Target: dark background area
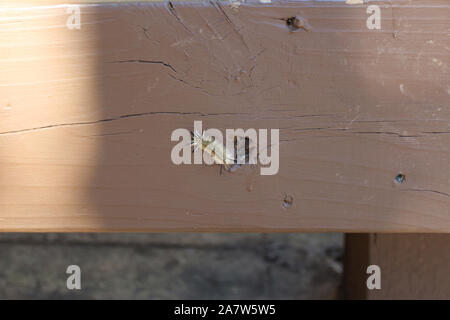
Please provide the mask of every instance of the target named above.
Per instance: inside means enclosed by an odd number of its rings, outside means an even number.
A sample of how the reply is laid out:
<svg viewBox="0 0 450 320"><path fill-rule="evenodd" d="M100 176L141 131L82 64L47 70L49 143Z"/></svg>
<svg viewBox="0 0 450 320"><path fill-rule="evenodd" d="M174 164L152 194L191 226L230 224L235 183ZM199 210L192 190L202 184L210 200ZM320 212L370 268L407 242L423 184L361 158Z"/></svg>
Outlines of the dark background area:
<svg viewBox="0 0 450 320"><path fill-rule="evenodd" d="M343 234L203 234L183 233L161 234L46 234L12 233L0 235L0 299L333 299L339 297L342 270ZM70 265L78 265L81 269L81 290L67 290L66 285L66 268Z"/></svg>

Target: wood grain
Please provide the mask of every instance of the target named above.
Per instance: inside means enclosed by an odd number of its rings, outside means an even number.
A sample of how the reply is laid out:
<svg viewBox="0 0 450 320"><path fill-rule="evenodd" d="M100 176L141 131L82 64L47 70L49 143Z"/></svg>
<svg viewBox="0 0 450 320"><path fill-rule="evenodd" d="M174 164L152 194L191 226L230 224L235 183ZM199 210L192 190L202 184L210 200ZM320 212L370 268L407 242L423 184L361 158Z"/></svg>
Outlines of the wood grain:
<svg viewBox="0 0 450 320"><path fill-rule="evenodd" d="M250 2L234 8L226 3L137 3L81 5L81 30L67 29L67 6L6 3L0 9L0 231L326 231L349 232L450 232L450 94L449 55L450 5L445 0L377 2L381 9L381 30L367 30L367 5L347 5L342 2L279 2L266 5ZM175 128L192 129L194 120L203 120L203 128L280 128L280 170L276 176L260 176L258 167L247 166L220 176L218 166L171 164L170 153L175 143L169 140ZM307 23L309 30L289 31L285 19L297 15ZM286 195L294 199L289 209L282 205ZM400 172L406 176L405 183L396 183L395 178Z"/></svg>

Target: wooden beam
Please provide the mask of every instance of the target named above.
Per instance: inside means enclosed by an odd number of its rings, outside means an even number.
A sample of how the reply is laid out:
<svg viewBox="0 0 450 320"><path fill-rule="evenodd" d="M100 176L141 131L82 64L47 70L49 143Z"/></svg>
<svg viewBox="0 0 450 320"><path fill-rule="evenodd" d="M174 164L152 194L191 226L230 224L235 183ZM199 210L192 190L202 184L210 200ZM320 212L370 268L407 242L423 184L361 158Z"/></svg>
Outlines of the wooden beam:
<svg viewBox="0 0 450 320"><path fill-rule="evenodd" d="M80 4L80 29L76 29L75 10L63 5L39 5L34 2L2 1L0 15L0 231L324 231L375 232L450 232L450 104L449 50L450 6L446 0L376 2L380 9L380 29L368 29L368 4L348 5L343 2L277 2L272 4L211 2ZM278 175L261 176L258 166L247 166L220 176L218 166L172 164L170 153L176 143L169 139L176 128L192 129L194 120L202 120L204 128L280 129L280 163Z"/></svg>

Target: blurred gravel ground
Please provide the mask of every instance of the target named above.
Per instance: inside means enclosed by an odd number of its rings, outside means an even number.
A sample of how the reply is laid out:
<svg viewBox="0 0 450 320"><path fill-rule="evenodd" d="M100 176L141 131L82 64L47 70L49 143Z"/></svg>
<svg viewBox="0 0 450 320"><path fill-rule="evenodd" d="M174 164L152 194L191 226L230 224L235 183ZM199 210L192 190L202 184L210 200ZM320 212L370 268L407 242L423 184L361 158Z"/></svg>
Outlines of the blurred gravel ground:
<svg viewBox="0 0 450 320"><path fill-rule="evenodd" d="M0 234L0 299L332 299L337 298L342 272L343 234L195 234L191 233L161 234L20 234ZM66 285L66 267L73 264L80 266L82 273L81 280L82 290L67 290Z"/></svg>

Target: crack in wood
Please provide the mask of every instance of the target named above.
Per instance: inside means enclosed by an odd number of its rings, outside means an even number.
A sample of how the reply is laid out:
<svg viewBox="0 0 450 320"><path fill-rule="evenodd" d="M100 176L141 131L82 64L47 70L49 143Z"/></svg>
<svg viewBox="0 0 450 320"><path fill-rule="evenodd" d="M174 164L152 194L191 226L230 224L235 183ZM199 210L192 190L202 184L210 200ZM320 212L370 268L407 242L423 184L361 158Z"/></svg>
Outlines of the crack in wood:
<svg viewBox="0 0 450 320"><path fill-rule="evenodd" d="M177 115L181 116L190 115L194 115L202 117L211 116L237 115L248 115L248 113L212 113L190 112L145 112L143 113L127 114L116 117L102 119L91 121L81 122L65 123L49 125L38 127L15 130L0 132L0 135L6 135L15 134L33 131L55 128L72 126L89 125L105 122L115 121L123 119L153 115Z"/></svg>
<svg viewBox="0 0 450 320"><path fill-rule="evenodd" d="M168 63L164 62L165 61L153 60L134 59L128 59L130 60L125 60L111 61L106 63L141 63L156 64L160 64L165 66L171 69L172 71L177 72L173 66Z"/></svg>

